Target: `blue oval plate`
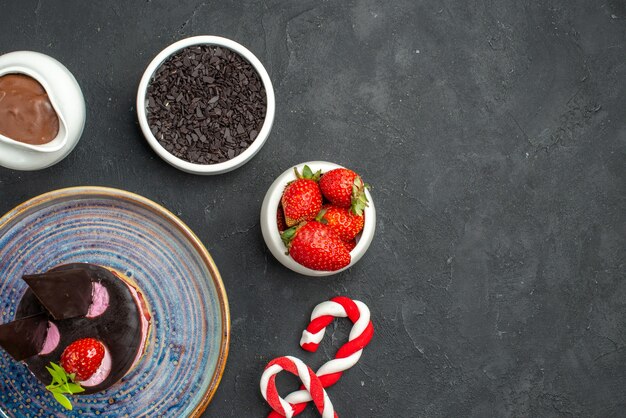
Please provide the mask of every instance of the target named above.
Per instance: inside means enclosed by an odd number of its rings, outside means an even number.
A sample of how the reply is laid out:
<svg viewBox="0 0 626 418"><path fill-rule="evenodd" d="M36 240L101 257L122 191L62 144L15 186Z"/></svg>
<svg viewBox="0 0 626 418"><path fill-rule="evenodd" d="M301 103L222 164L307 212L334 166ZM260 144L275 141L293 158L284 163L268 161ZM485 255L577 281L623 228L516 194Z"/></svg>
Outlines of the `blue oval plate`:
<svg viewBox="0 0 626 418"><path fill-rule="evenodd" d="M200 241L183 222L161 206L143 197L121 190L97 187L79 187L53 191L27 201L0 218L0 323L10 322L14 318L16 306L27 287L21 279L22 274L43 272L57 265L74 262L86 262L113 268L124 273L137 283L149 305L152 318L152 325L145 354L140 363L119 382L107 390L93 395L70 396L75 409L71 412L64 409L22 363L15 361L0 348L0 416L16 417L31 416L199 416L209 403L219 384L227 358L230 333L230 321L227 297L218 271L210 255Z"/></svg>

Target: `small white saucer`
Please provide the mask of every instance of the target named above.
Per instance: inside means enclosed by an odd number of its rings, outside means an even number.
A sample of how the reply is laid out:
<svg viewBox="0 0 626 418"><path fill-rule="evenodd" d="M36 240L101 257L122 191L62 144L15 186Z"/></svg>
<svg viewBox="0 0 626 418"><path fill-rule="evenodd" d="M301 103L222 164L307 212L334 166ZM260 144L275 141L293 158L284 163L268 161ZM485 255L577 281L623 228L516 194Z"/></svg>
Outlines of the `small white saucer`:
<svg viewBox="0 0 626 418"><path fill-rule="evenodd" d="M41 152L32 146L28 147L18 144L11 144L7 141L0 141L0 165L11 169L27 171L42 169L54 165L63 159L71 152L78 142L82 134L85 122L86 112L84 97L76 79L65 66L53 58L37 52L27 51L18 51L5 54L0 56L0 75L15 73L25 74L34 78L41 83L50 97L59 116L60 121L64 124L66 137L60 149L53 151L45 150L43 145Z"/></svg>

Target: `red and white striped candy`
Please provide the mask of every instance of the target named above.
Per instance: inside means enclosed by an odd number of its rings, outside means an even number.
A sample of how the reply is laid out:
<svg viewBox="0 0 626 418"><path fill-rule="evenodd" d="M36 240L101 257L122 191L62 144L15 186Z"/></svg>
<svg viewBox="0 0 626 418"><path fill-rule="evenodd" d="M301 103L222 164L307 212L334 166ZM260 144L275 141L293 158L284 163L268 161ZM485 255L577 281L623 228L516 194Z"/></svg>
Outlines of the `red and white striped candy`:
<svg viewBox="0 0 626 418"><path fill-rule="evenodd" d="M349 341L340 348L333 359L324 364L316 373L324 388L334 385L340 378L344 371L355 365L361 357L363 349L371 340L373 335L373 325L370 320L370 310L364 303L340 296L319 304L315 307L311 316L311 322L303 333L300 343L301 347L308 351L315 352L324 336L326 327L337 317L348 317L354 324L349 336ZM306 408L306 403L312 400L310 393L306 390L298 390L285 397L285 401L291 405L296 416ZM282 416L276 412L271 412L267 418L278 418Z"/></svg>
<svg viewBox="0 0 626 418"><path fill-rule="evenodd" d="M314 372L299 359L291 356L285 356L272 360L267 366L261 378L260 387L263 396L275 412L281 417L292 418L294 415L294 411L291 405L279 395L276 387L275 380L277 374L284 370L299 377L302 382L305 389L310 396L317 408L323 418L339 418L334 409L332 403L323 387L321 382Z"/></svg>

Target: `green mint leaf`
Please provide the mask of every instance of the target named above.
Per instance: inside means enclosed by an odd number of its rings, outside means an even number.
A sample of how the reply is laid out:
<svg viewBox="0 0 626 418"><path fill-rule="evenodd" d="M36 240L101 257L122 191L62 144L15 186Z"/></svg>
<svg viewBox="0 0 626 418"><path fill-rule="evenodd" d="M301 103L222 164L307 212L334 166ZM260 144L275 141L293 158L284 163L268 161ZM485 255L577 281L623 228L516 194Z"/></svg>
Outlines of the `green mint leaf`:
<svg viewBox="0 0 626 418"><path fill-rule="evenodd" d="M71 394L83 392L86 390L79 385L73 382L75 378L75 374L68 374L62 367L52 361L49 368L47 365L46 368L52 377L52 383L45 388L50 391L54 397L56 401L60 403L65 408L69 410L74 409L69 399L63 394Z"/></svg>
<svg viewBox="0 0 626 418"><path fill-rule="evenodd" d="M65 383L66 381L66 376L55 371L55 373L53 376L53 381L54 381L61 385Z"/></svg>
<svg viewBox="0 0 626 418"><path fill-rule="evenodd" d="M62 393L59 388L58 386L50 385L45 387L51 392L56 393Z"/></svg>
<svg viewBox="0 0 626 418"><path fill-rule="evenodd" d="M47 366L46 367L47 371L49 372L52 377L52 381L51 385L53 385L56 383L60 383L57 378L56 371L53 369Z"/></svg>
<svg viewBox="0 0 626 418"><path fill-rule="evenodd" d="M64 394L73 394L83 392L86 390L79 385L73 382L75 378L75 374L68 374L62 367L52 361L49 368L47 365L46 368L52 377L52 383L45 388L51 392L57 402L59 402L62 406L68 410L72 410L73 407L70 401Z"/></svg>
<svg viewBox="0 0 626 418"><path fill-rule="evenodd" d="M57 364L53 362L50 363L54 370L51 373L53 377L53 379L56 379L59 383L63 384L63 383L67 382L68 378L67 374L63 368Z"/></svg>
<svg viewBox="0 0 626 418"><path fill-rule="evenodd" d="M84 392L85 390L83 387L78 384L74 383L69 383L65 386L67 386L70 392L68 393L74 394Z"/></svg>
<svg viewBox="0 0 626 418"><path fill-rule="evenodd" d="M59 373L62 373L64 375L66 374L65 370L60 366L57 364L53 362L50 363L53 369Z"/></svg>
<svg viewBox="0 0 626 418"><path fill-rule="evenodd" d="M64 374L58 372L54 372L58 374L56 374L56 380L61 384L65 383L67 380L67 376Z"/></svg>
<svg viewBox="0 0 626 418"><path fill-rule="evenodd" d="M46 368L52 377L52 385L57 384L62 384L64 383L65 375L58 372L55 368L51 368L46 366Z"/></svg>
<svg viewBox="0 0 626 418"><path fill-rule="evenodd" d="M56 400L64 407L68 410L72 410L74 408L73 407L69 399L64 395L59 393L53 392L53 395Z"/></svg>

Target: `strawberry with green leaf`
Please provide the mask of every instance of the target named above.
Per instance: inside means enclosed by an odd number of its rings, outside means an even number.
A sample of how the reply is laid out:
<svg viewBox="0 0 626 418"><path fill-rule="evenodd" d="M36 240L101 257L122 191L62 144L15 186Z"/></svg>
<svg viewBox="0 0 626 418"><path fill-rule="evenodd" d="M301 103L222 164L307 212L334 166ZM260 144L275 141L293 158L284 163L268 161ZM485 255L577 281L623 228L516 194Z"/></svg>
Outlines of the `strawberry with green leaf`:
<svg viewBox="0 0 626 418"><path fill-rule="evenodd" d="M333 271L338 270L350 264L351 260L350 253L335 232L322 223L316 221L312 221L298 225L287 230L282 233L281 237L288 249L288 254L298 263L310 269L324 271Z"/></svg>
<svg viewBox="0 0 626 418"><path fill-rule="evenodd" d="M103 344L99 341L93 338L84 338L75 341L65 348L61 356L60 366L55 363L51 362L50 367L46 366L46 368L52 377L52 383L46 387L53 395L56 400L68 410L72 410L72 404L65 394L76 394L86 391L80 386L80 382L88 380L99 368L105 356L105 349Z"/></svg>
<svg viewBox="0 0 626 418"><path fill-rule="evenodd" d="M345 242L354 240L357 234L362 231L364 224L364 216L353 213L350 209L326 204L316 219L326 225L338 235L341 240Z"/></svg>
<svg viewBox="0 0 626 418"><path fill-rule="evenodd" d="M84 338L75 341L65 348L61 356L61 366L69 373L75 375L77 381L83 381L87 380L97 371L101 364L105 354L104 345L99 341L93 338Z"/></svg>
<svg viewBox="0 0 626 418"><path fill-rule="evenodd" d="M327 172L319 179L319 186L324 197L335 206L349 208L354 213L362 216L364 208L368 206L368 201L364 190L371 187L364 182L358 174L351 170L344 168L338 168Z"/></svg>
<svg viewBox="0 0 626 418"><path fill-rule="evenodd" d="M281 202L287 226L291 227L301 222L306 221L313 220L319 212L322 206L322 195L318 185L318 181L321 175L321 171L314 172L305 164L301 175L296 167L294 168L296 179L287 185L282 195Z"/></svg>

